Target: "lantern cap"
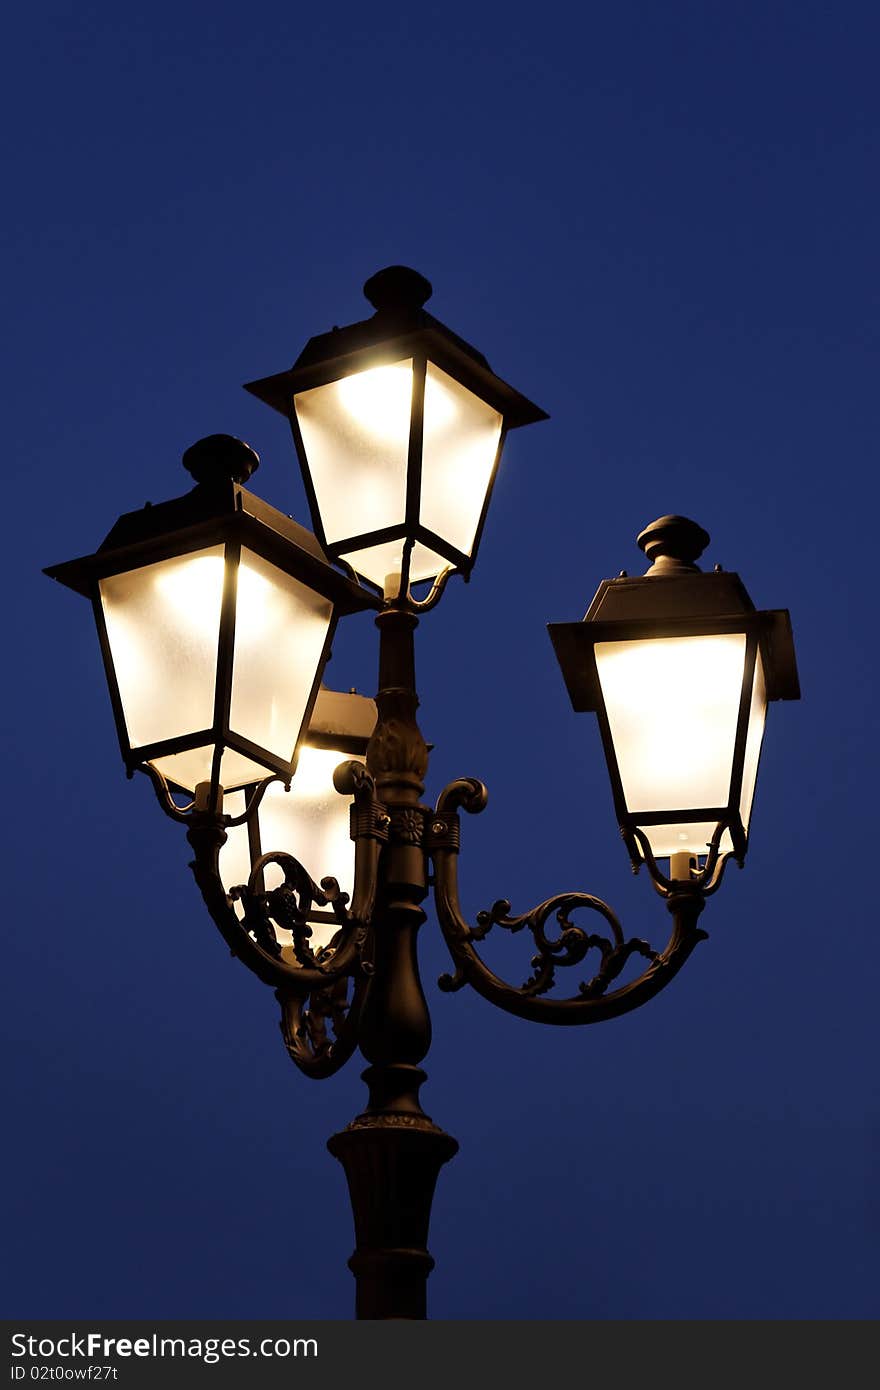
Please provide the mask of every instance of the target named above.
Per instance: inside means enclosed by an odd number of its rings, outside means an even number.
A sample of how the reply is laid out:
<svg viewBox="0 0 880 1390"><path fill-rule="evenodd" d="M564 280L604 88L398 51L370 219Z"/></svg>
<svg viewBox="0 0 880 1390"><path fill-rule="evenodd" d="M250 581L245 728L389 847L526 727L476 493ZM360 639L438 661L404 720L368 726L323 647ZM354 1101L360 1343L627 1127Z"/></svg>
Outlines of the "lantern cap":
<svg viewBox="0 0 880 1390"><path fill-rule="evenodd" d="M377 272L364 283L363 289L364 295L377 311L419 310L433 294L433 288L430 282L417 271L403 265L393 265Z"/></svg>
<svg viewBox="0 0 880 1390"><path fill-rule="evenodd" d="M757 611L739 575L728 571L703 572L694 563L710 540L707 532L694 521L675 515L666 515L649 524L640 534L637 542L653 564L644 576L629 577L623 572L617 578L602 580L582 622L549 624L549 631L575 710L597 710L601 704L594 652L596 642L635 641L730 632L757 632L762 648L768 699L799 699L800 693L790 620L787 610Z"/></svg>
<svg viewBox="0 0 880 1390"><path fill-rule="evenodd" d="M652 564L648 573L654 575L669 574L684 571L698 571L697 561L709 543L710 536L698 523L679 515L666 515L650 523L637 537L637 543Z"/></svg>
<svg viewBox="0 0 880 1390"><path fill-rule="evenodd" d="M345 692L330 689L322 684L319 689L305 741L309 746L346 752L356 756L364 756L377 721L377 707L375 701L352 690Z"/></svg>
<svg viewBox="0 0 880 1390"><path fill-rule="evenodd" d="M199 440L188 448L182 455L183 466L198 484L222 482L245 484L259 466L260 460L255 450L242 440L227 434L212 434Z"/></svg>
<svg viewBox="0 0 880 1390"><path fill-rule="evenodd" d="M229 436L211 436L186 451L185 457L203 449L205 458L190 469L198 484L181 496L121 515L93 554L47 568L44 573L87 597L95 596L99 579L207 546L237 541L336 603L340 614L380 607L382 601L332 566L314 534L230 477L229 468L211 470L209 461L224 458L238 461L241 468L258 458L248 445Z"/></svg>
<svg viewBox="0 0 880 1390"><path fill-rule="evenodd" d="M548 418L546 413L495 374L484 355L422 307L433 292L430 282L413 268L392 265L375 273L364 283L364 293L377 312L368 318L311 337L290 369L246 384L243 388L288 418L294 413L294 395L384 363L400 361L410 357L425 357L503 414L506 428L514 428Z"/></svg>

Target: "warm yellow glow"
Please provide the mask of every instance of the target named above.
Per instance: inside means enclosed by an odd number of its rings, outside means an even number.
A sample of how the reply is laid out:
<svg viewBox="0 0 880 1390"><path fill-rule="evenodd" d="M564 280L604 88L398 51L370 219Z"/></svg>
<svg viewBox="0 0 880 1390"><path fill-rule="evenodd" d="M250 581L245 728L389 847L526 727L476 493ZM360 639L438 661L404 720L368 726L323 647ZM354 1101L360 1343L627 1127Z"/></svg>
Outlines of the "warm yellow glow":
<svg viewBox="0 0 880 1390"><path fill-rule="evenodd" d="M410 359L371 368L295 395L294 406L328 544L403 526L407 521L407 487L414 362ZM426 365L419 523L462 553L470 556L495 464L502 427L502 414L430 361ZM381 586L389 571L402 566L402 539L343 552L358 573ZM450 562L425 543L418 542L412 550L411 581L435 578Z"/></svg>
<svg viewBox="0 0 880 1390"><path fill-rule="evenodd" d="M171 607L182 620L194 626L216 625L219 617L225 567L224 555L212 554L189 557L169 567L158 566L155 576L156 588L163 602Z"/></svg>
<svg viewBox="0 0 880 1390"><path fill-rule="evenodd" d="M749 725L744 756L743 778L740 801L741 818L745 829L749 827L767 710L767 698L762 657L759 649L757 653L750 708Z"/></svg>
<svg viewBox="0 0 880 1390"><path fill-rule="evenodd" d="M596 661L627 808L632 813L669 810L669 825L644 828L657 855L683 849L702 854L715 823L692 825L678 821L675 812L728 805L730 793L733 757L744 669L746 638L742 633L626 642L596 643Z"/></svg>
<svg viewBox="0 0 880 1390"><path fill-rule="evenodd" d="M247 885L251 872L248 830L246 824L228 828L226 840L219 853L219 871L224 888L228 892L234 887ZM246 805L246 793L242 790L229 793L224 797L223 812L232 817L236 817L243 813ZM243 915L243 908L240 902L235 906L239 916Z"/></svg>
<svg viewBox="0 0 880 1390"><path fill-rule="evenodd" d="M168 569L159 566L155 582L165 602L174 607L181 620L198 627L218 623L226 563L223 555L199 555L188 559ZM266 615L272 595L270 582L242 560L238 566L237 597L240 608L246 611L249 631L256 638L265 627Z"/></svg>
<svg viewBox="0 0 880 1390"><path fill-rule="evenodd" d="M249 549L242 549L236 619L235 650L229 721L234 732L286 762L292 757L320 663L332 613L332 603Z"/></svg>
<svg viewBox="0 0 880 1390"><path fill-rule="evenodd" d="M260 842L264 853L281 849L299 859L317 884L325 876L334 876L349 895L353 889L354 851L350 835L349 810L351 799L335 791L332 779L335 768L352 756L340 751L306 747L301 749L290 792L279 782L270 785L259 807ZM238 883L246 883L250 873L246 827L228 831L228 840L221 853L221 873L227 889ZM284 879L279 866L269 865L264 874L267 889L278 886ZM244 807L240 792L227 796L229 814L238 814Z"/></svg>
<svg viewBox="0 0 880 1390"><path fill-rule="evenodd" d="M496 460L502 425L501 414L430 362L426 377L425 424L421 482L420 517L421 523L466 555L470 555ZM434 419L434 401L449 401L452 407L443 419Z"/></svg>
<svg viewBox="0 0 880 1390"><path fill-rule="evenodd" d="M388 574L401 572L403 561L403 539L381 544L364 550L348 552L346 557L358 573L383 586ZM414 584L436 577L451 562L417 541L410 552L410 583Z"/></svg>
<svg viewBox="0 0 880 1390"><path fill-rule="evenodd" d="M339 751L304 746L300 751L290 797L279 788L278 793L279 801L285 804L292 795L296 802L313 802L317 799L328 799L330 807L336 810L339 804L347 809L346 799L336 792L332 781L335 769L349 756Z"/></svg>
<svg viewBox="0 0 880 1390"><path fill-rule="evenodd" d="M285 792L282 784L273 784L268 790L260 809L260 834L264 849L283 847L301 861L316 882L327 876L336 877L344 891L352 892L354 860L353 844L350 838L349 811L350 799L339 794L333 786L333 771L349 756L339 751L302 747L290 792Z"/></svg>
<svg viewBox="0 0 880 1390"><path fill-rule="evenodd" d="M218 546L194 555L175 557L100 580L100 591L106 626L130 742L136 748L208 727L212 724L223 575L223 548Z"/></svg>
<svg viewBox="0 0 880 1390"><path fill-rule="evenodd" d="M345 408L361 427L379 436L395 439L408 438L413 386L413 367L411 361L372 368L341 379L338 384L339 398ZM425 431L443 428L455 414L456 405L452 395L437 382L429 378L426 382L425 405Z"/></svg>
<svg viewBox="0 0 880 1390"><path fill-rule="evenodd" d="M130 744L137 748L211 729L214 721L218 648L226 564L224 546L172 558L102 580L99 588ZM291 761L321 657L332 613L332 603L248 548L243 548L237 572L235 642L229 717L233 732L283 762ZM158 757L154 763L165 776L189 790L211 776L215 748L209 734L199 747ZM228 788L255 781L265 770L249 756L228 747L223 754L219 779Z"/></svg>
<svg viewBox="0 0 880 1390"><path fill-rule="evenodd" d="M352 756L340 751L307 747L301 749L296 773L289 794L279 782L270 785L258 810L260 840L264 853L282 849L300 861L317 884L325 876L335 876L344 892L353 893L354 847L350 837L349 811L351 799L336 792L332 780L334 769ZM250 861L246 826L230 829L220 855L220 872L225 889L247 882L250 873ZM337 929L331 925L317 924L313 926L312 948L327 944ZM279 865L270 864L265 868L264 881L267 890L277 887L284 879ZM231 814L238 814L244 803L235 797L226 797L226 809ZM291 934L276 927L276 935L281 945L292 945Z"/></svg>

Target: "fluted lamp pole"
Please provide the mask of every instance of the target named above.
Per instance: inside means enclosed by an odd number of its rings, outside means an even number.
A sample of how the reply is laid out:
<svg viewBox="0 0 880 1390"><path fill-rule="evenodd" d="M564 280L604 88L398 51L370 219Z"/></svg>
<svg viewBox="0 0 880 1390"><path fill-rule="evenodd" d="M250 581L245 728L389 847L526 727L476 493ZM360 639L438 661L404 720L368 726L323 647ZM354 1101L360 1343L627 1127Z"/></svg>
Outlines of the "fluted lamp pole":
<svg viewBox="0 0 880 1390"><path fill-rule="evenodd" d="M305 1075L323 1080L360 1051L368 1093L365 1109L327 1145L345 1169L354 1214L356 1315L365 1319L425 1318L430 1210L438 1174L458 1146L424 1111L419 1097L432 1030L418 965L417 943L429 893L454 966L440 989L471 988L497 1007L531 1021L568 1026L604 1021L639 1007L667 985L705 935L698 922L729 861L745 862L768 703L799 696L790 622L786 611L757 612L738 576L696 565L710 537L687 517L663 516L638 537L650 564L645 576L603 581L582 622L553 624L550 631L574 709L596 713L608 763L617 823L635 869L645 867L672 920L665 946L626 935L613 909L589 892L559 892L519 915L501 898L468 922L457 893L462 811L482 812L488 792L475 778L456 778L431 805L423 801L430 753L419 726L413 638L421 617L436 605L451 574L471 572L505 436L545 415L494 373L483 355L425 311L431 285L413 270L392 266L366 282L374 316L310 340L292 368L247 388L290 418L318 539L243 489L256 455L239 441L215 435L187 453L197 485L187 497L120 520L95 555L48 572L93 599L125 765L148 773L166 813L186 826L196 880L208 910L234 955L277 994L287 1054ZM336 617L372 608L379 631L379 676L375 702L319 691ZM531 972L523 985L507 983L484 959L484 941L496 929L531 936ZM309 824L338 825L331 798L349 804L351 853ZM315 743L340 755L335 771L304 756ZM559 970L575 970L573 990L559 989ZM170 673L177 682L172 699L161 690Z"/></svg>

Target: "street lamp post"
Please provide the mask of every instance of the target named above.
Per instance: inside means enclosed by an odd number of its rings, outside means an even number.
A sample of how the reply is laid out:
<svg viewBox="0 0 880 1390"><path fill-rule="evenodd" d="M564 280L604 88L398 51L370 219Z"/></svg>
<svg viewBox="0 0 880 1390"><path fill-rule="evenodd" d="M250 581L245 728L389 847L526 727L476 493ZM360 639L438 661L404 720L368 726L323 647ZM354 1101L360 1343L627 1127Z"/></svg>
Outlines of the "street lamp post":
<svg viewBox="0 0 880 1390"><path fill-rule="evenodd" d="M210 915L235 956L276 991L287 1053L305 1075L325 1079L360 1051L366 1062L366 1109L327 1144L345 1170L354 1214L357 1317L425 1318L429 1217L437 1176L458 1145L423 1112L419 1096L432 1029L418 970L417 939L429 890L455 969L439 981L447 992L469 986L507 1012L542 1023L573 1025L602 1021L635 1009L666 987L705 934L697 924L731 857L743 864L768 702L800 696L788 613L756 612L738 576L696 567L709 537L686 517L661 517L638 538L651 564L645 576L604 581L583 621L549 628L574 708L597 713L621 832L636 871L643 865L673 919L665 947L626 936L612 908L587 892L560 893L518 916L500 899L469 924L458 901L459 812L480 813L487 803L486 787L467 777L448 784L432 807L423 803L429 751L417 722L414 636L421 617L439 601L450 574L470 572L506 432L544 415L493 373L484 358L424 311L431 286L413 271L394 266L366 282L374 317L311 341L292 369L247 388L290 417L320 542L243 489L257 461L252 449L228 436L212 436L184 456L197 485L185 498L120 520L95 555L47 571L94 601L126 768L148 772L164 811L187 827L195 877ZM335 616L369 608L379 629L379 679L375 702L318 690ZM492 929L531 934L531 976L519 987L504 981L484 963L479 947ZM338 824L338 797L349 798L353 862L335 867L351 894L316 861L335 840L311 837L310 820ZM567 997L556 997L557 970L582 966L584 977ZM595 932L571 919L581 909L599 921ZM434 581L426 599L411 591L421 581ZM266 844L270 826L291 843ZM308 764L316 746L331 757Z"/></svg>

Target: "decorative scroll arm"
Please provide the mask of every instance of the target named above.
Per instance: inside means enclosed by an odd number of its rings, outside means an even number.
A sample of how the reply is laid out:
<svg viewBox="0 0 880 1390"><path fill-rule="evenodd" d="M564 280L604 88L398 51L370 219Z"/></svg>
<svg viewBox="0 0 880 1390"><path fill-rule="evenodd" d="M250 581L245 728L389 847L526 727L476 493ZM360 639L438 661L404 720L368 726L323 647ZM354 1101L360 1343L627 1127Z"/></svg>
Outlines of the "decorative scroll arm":
<svg viewBox="0 0 880 1390"><path fill-rule="evenodd" d="M369 937L377 890L379 850L387 835L387 815L376 799L373 780L360 763L351 761L338 767L334 779L339 792L353 797L352 832L355 843L355 886L351 907L335 879L325 878L318 887L294 856L276 851L265 854L253 865L248 884L226 892L219 871L219 856L231 820L226 816L192 807L178 808L164 787L153 783L167 810L188 826L188 838L196 854L191 867L213 920L234 954L265 983L274 986L281 1009L281 1031L289 1055L302 1072L317 1079L332 1075L350 1058L357 1044L360 1015L371 971ZM328 947L312 950L309 917L314 906L331 906L340 929ZM267 892L263 887L264 869L271 864L281 868L284 882ZM279 946L272 922L292 935L293 948ZM243 918L236 913L234 902L242 903ZM252 798L249 810L259 803Z"/></svg>
<svg viewBox="0 0 880 1390"><path fill-rule="evenodd" d="M323 879L320 889L292 856L276 853L264 856L252 872L248 886L227 893L219 871L219 858L229 828L241 824L254 814L274 777L268 777L250 791L243 814L233 817L222 812L222 789L203 786L186 806L175 803L168 783L159 770L146 763L138 769L148 776L164 813L187 828L187 837L196 855L190 865L208 911L232 953L265 983L306 996L343 977L365 973L363 956L377 890L379 843L386 835L371 778L360 764L350 761L337 769L337 789L353 798L353 836L356 840L356 876L354 898L350 908L335 879ZM331 906L340 926L333 952L316 957L309 947L308 912L313 903ZM269 893L261 891L263 866L272 861L284 870L285 883ZM297 950L278 947L270 918L291 930ZM240 918L233 905L236 898L243 902L244 919Z"/></svg>
<svg viewBox="0 0 880 1390"><path fill-rule="evenodd" d="M281 1007L281 1032L289 1057L302 1072L313 1079L324 1079L334 1074L348 1061L357 1046L359 1021L366 984L364 977L355 981L352 1000L348 1000L349 980L342 976L323 989L306 996L299 990L280 987L275 993Z"/></svg>
<svg viewBox="0 0 880 1390"><path fill-rule="evenodd" d="M698 942L707 936L697 925L705 897L697 886L672 883L665 899L673 918L673 930L663 951L656 951L639 937L626 942L620 923L608 905L590 894L569 892L550 898L522 916L511 916L509 903L500 899L489 911L479 914L477 926L472 928L464 918L459 900L457 863L460 835L455 805L481 810L486 803L485 790L478 794L479 784L464 780L451 784L439 799L430 846L435 870L435 902L441 928L456 967L454 975L441 977L440 987L451 991L468 984L489 1001L517 1016L563 1026L596 1022L631 1011L661 991L680 969ZM519 989L504 981L487 966L474 947L496 925L514 933L528 928L538 948L532 962L533 974ZM554 983L556 967L578 965L592 948L600 952L600 964L592 978L580 984L577 994L569 998L542 998ZM610 930L609 935L589 933L572 923L570 913L581 908L601 915ZM634 954L649 961L640 977L612 991L607 990ZM554 914L562 932L557 936L549 935L545 926Z"/></svg>
<svg viewBox="0 0 880 1390"><path fill-rule="evenodd" d="M470 941L483 940L495 924L514 934L528 928L534 939L537 951L531 962L534 973L522 987L522 994L541 995L554 985L556 968L578 965L592 948L601 952L601 966L591 980L581 985L579 992L583 997L595 997L602 994L610 981L620 973L631 955L639 954L653 961L658 955L647 942L637 938L627 942L617 917L603 901L588 894L573 892L552 897L521 916L510 916L510 903L506 900L498 900L490 910L478 913L478 926L470 931ZM573 923L569 914L579 908L589 909L603 917L610 929L610 937L588 932ZM562 930L558 937L547 936L546 924L553 915Z"/></svg>
<svg viewBox="0 0 880 1390"><path fill-rule="evenodd" d="M197 798L193 799L183 806L174 801L170 785L160 770L151 763L147 762L140 765L136 770L142 772L148 776L160 807L167 816L179 823L190 825L199 809ZM243 825L258 809L269 786L275 782L284 782L283 778L271 774L245 792L245 810L236 816L223 814L220 818L227 829Z"/></svg>
<svg viewBox="0 0 880 1390"><path fill-rule="evenodd" d="M196 854L190 866L211 917L233 954L265 983L275 988L286 987L304 995L342 977L359 971L359 922L347 915L335 950L330 960L318 962L309 951L310 964L300 965L277 946L268 919L272 915L289 927L296 909L296 891L286 882L269 911L268 902L272 895L266 895L265 911L256 893L242 893L246 915L242 921L234 909L232 896L225 891L219 871L219 853L227 838L223 817L206 813L192 813L186 837ZM304 917L299 914L299 933L305 945ZM323 903L331 899L317 890Z"/></svg>

